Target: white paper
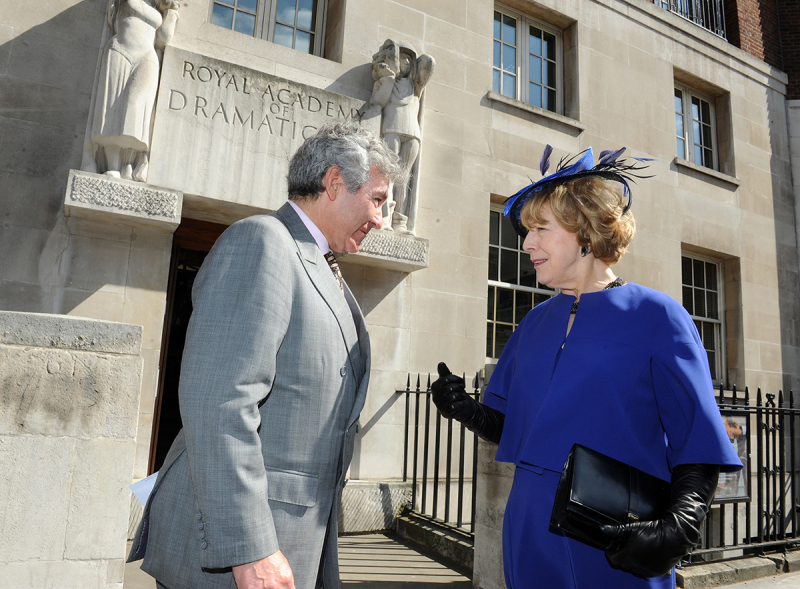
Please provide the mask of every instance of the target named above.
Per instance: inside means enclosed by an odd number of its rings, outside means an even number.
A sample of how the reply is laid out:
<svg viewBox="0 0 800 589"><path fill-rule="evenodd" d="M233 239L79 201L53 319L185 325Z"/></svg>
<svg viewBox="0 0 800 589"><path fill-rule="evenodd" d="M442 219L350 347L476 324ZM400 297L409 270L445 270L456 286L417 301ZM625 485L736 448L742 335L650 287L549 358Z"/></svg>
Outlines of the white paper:
<svg viewBox="0 0 800 589"><path fill-rule="evenodd" d="M155 472L149 476L131 485L130 488L133 493L142 504L145 505L152 491L157 478L158 472Z"/></svg>

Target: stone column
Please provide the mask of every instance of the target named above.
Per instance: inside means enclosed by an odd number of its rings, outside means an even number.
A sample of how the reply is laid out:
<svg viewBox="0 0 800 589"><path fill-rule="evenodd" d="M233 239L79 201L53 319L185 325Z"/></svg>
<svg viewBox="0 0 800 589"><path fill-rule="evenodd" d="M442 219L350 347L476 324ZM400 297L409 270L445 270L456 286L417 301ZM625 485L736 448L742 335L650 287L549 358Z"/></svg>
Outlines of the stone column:
<svg viewBox="0 0 800 589"><path fill-rule="evenodd" d="M0 515L0 589L39 589L47 586L62 589L122 588L132 473L136 448L137 419L142 368L142 329L138 326L55 315L19 313L0 311L0 495L5 503Z"/></svg>

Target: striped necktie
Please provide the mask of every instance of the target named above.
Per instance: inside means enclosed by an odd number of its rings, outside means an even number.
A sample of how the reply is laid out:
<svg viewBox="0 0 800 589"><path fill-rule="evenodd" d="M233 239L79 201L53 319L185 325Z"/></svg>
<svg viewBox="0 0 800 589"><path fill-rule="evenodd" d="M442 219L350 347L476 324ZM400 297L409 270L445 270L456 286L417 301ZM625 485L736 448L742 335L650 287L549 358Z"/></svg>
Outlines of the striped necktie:
<svg viewBox="0 0 800 589"><path fill-rule="evenodd" d="M336 279L343 294L344 294L344 285L342 275L337 261L332 251L329 251L324 255L325 259L330 267L333 274Z"/></svg>

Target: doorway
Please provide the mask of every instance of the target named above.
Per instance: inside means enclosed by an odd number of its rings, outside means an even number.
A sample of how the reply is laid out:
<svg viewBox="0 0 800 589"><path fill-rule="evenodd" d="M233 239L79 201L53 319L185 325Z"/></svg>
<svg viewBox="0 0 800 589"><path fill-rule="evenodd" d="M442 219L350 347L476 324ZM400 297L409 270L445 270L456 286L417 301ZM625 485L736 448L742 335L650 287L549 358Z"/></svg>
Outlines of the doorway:
<svg viewBox="0 0 800 589"><path fill-rule="evenodd" d="M191 291L197 274L206 256L217 239L228 226L219 224L183 218L174 235L167 293L165 320L162 335L162 345L159 366L159 377L154 411L148 474L159 470L170 447L182 426L179 408L178 390L181 362L188 324L192 311Z"/></svg>

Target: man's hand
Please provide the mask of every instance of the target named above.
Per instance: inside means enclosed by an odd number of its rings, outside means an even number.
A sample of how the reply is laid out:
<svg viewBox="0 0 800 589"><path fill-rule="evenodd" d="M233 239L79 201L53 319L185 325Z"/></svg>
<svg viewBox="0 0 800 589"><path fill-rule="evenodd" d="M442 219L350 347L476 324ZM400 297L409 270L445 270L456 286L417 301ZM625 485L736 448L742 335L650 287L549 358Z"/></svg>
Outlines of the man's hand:
<svg viewBox="0 0 800 589"><path fill-rule="evenodd" d="M281 550L263 559L249 563L232 567L234 578L238 589L295 589L292 571L288 562L281 552Z"/></svg>

